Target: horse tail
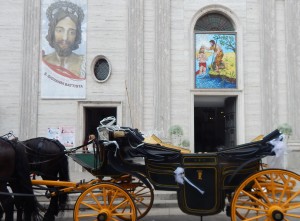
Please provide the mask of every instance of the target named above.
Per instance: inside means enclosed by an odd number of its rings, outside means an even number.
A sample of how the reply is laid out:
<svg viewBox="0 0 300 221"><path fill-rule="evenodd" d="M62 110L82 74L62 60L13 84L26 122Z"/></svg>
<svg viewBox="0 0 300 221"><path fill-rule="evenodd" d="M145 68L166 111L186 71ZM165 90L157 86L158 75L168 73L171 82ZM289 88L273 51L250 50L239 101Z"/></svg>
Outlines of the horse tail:
<svg viewBox="0 0 300 221"><path fill-rule="evenodd" d="M65 147L60 141L56 140L50 140L53 142L59 147L61 156L59 159L59 170L58 172L59 176L59 180L64 181L69 181L70 179L69 174L68 159L66 155L64 154L66 149Z"/></svg>
<svg viewBox="0 0 300 221"><path fill-rule="evenodd" d="M68 160L67 156L65 155L64 155L60 158L59 165L60 165L58 173L59 175L59 180L64 181L70 181L69 171ZM59 210L63 212L66 207L68 200L68 194L60 194L58 198L59 200ZM58 140L55 140L56 144L60 147L60 150L64 152L66 150L65 146L61 144Z"/></svg>
<svg viewBox="0 0 300 221"><path fill-rule="evenodd" d="M44 207L39 203L35 195L34 198L34 203L33 201L34 208L32 214L32 220L35 221L42 221L43 219L43 215L42 217L41 211L44 211Z"/></svg>

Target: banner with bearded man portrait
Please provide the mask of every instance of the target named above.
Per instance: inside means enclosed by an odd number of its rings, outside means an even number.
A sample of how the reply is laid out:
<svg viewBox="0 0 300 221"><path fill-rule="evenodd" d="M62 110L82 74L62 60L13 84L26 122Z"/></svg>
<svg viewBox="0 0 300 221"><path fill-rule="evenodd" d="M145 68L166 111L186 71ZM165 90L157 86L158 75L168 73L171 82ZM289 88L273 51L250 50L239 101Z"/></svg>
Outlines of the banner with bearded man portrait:
<svg viewBox="0 0 300 221"><path fill-rule="evenodd" d="M59 1L47 0L42 0L42 7L41 40L41 64L40 68L41 72L41 98L58 99L84 99L86 95L86 18L87 4L86 0Z"/></svg>

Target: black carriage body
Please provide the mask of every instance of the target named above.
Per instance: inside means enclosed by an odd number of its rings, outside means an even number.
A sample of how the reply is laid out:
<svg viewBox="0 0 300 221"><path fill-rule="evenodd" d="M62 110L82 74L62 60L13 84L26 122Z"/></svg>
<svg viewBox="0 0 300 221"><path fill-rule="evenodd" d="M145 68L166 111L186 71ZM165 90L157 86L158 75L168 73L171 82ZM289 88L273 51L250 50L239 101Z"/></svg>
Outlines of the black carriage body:
<svg viewBox="0 0 300 221"><path fill-rule="evenodd" d="M276 135L277 137L279 132L274 133L271 137L269 134L265 140L250 143L213 153L191 154L182 154L179 150L166 147L156 144L143 143L139 138L135 140L126 135L122 138L114 139L118 145L117 149L113 144L100 148L100 155L94 155L94 163L87 166L76 157L72 156L73 159L83 166L90 172L97 177L112 176L119 176L123 174L129 174L137 177L145 183L150 182L156 190L177 191L177 198L180 209L185 213L199 216L212 215L221 212L225 206L225 198L227 194L230 195L247 177L256 172L259 171L260 161L264 156L271 155L272 146L266 143ZM174 171L179 167L183 168L185 173L185 177L195 186L203 190L205 194L202 194L194 187L190 183L178 184L175 180ZM139 164L135 163L135 158L140 158L144 159L144 164Z"/></svg>
<svg viewBox="0 0 300 221"><path fill-rule="evenodd" d="M259 170L259 161L253 162L240 169L239 168L243 162L235 161L228 161L217 153L213 153L209 154L193 154L183 155L182 160L182 165L185 171L185 175L192 184L204 191L203 195L195 188L187 182L180 186L177 192L178 202L180 208L184 213L201 216L217 214L223 210L225 205L225 200L226 194L232 193L241 182L251 174Z"/></svg>
<svg viewBox="0 0 300 221"><path fill-rule="evenodd" d="M249 176L259 170L259 159L240 168L244 162L225 159L223 156L216 152L217 153L193 154L183 154L179 162L156 162L149 159L146 160L146 176L154 187L158 190L177 191L177 197L179 206L182 211L188 214L196 215L200 216L217 214L223 210L225 205L225 200L226 194L232 193L239 184ZM188 183L186 182L182 186L175 181L174 172L178 166L184 168L185 176L192 183L197 187L204 191L202 195L198 190Z"/></svg>
<svg viewBox="0 0 300 221"><path fill-rule="evenodd" d="M181 166L180 160L177 161L179 162L157 162L150 159L146 159L145 163L146 165L146 175L150 182L154 187L157 190L177 191L179 189L179 185L176 182L174 176L174 172L176 168Z"/></svg>

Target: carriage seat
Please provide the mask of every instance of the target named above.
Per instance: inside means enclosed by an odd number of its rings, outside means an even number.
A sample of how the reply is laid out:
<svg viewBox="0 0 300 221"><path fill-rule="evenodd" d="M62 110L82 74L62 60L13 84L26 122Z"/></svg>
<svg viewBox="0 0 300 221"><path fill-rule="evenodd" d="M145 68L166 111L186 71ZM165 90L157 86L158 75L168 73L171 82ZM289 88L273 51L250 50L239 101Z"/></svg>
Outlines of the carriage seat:
<svg viewBox="0 0 300 221"><path fill-rule="evenodd" d="M167 143L162 142L162 140L160 140L157 136L153 135L149 136L151 137L147 137L144 139L144 143L153 144L157 144L164 147L172 149L179 150L182 154L186 154L191 153L191 151L187 149L180 147Z"/></svg>

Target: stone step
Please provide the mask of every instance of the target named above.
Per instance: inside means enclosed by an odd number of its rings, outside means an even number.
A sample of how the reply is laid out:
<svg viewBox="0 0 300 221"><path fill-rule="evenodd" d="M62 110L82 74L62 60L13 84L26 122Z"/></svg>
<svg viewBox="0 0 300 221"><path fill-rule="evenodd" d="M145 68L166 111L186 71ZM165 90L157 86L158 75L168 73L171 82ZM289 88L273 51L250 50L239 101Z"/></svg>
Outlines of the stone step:
<svg viewBox="0 0 300 221"><path fill-rule="evenodd" d="M154 197L153 208L171 208L178 207L177 199L177 195L176 192L172 191L155 191L154 193ZM50 201L50 199L49 199L42 194L44 194L43 191L35 191L35 193L37 197L38 202L44 207L47 208ZM73 194L69 194L69 199L68 204L66 208L67 210L71 209L72 210L75 204L78 197L79 197L80 193L71 193Z"/></svg>

